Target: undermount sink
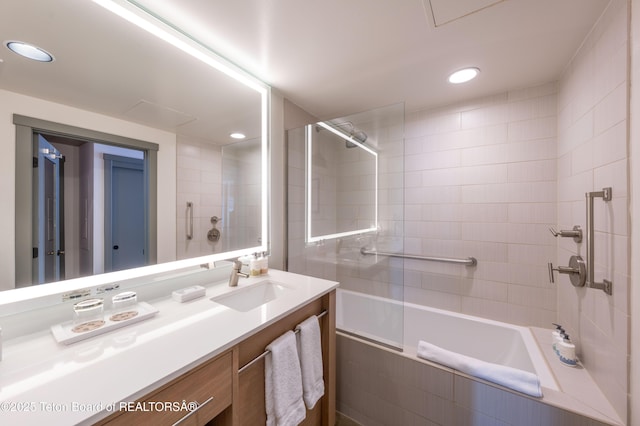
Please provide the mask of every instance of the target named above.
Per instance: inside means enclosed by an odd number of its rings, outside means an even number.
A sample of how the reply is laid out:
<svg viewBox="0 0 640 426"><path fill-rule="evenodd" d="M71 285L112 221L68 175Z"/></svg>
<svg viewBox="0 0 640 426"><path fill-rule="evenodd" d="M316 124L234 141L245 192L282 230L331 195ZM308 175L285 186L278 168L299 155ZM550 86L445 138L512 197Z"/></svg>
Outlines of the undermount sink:
<svg viewBox="0 0 640 426"><path fill-rule="evenodd" d="M273 300L290 290L289 288L280 283L269 280L265 280L244 288L240 288L229 293L219 296L211 298L212 301L221 304L237 311L246 312Z"/></svg>

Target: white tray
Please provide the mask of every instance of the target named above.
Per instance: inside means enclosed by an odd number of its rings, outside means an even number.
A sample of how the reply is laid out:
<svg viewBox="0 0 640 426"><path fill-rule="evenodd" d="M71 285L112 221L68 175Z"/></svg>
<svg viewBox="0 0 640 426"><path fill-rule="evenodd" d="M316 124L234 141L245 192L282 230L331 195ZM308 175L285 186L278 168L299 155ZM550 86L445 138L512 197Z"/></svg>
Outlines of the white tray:
<svg viewBox="0 0 640 426"><path fill-rule="evenodd" d="M52 326L51 330L57 342L65 344L69 344L84 340L94 336L109 332L152 317L158 312L158 309L145 302L140 302L125 311L137 311L138 314L130 318L118 321L110 320L111 314L107 311L104 316L104 324L97 328L86 331L72 331L77 327L77 323L70 321Z"/></svg>

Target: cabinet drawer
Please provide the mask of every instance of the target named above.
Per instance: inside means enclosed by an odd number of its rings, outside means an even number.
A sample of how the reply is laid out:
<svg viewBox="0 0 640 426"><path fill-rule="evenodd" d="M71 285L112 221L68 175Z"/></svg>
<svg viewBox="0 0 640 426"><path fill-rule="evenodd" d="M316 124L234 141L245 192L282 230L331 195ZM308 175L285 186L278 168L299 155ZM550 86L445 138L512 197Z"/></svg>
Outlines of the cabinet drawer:
<svg viewBox="0 0 640 426"><path fill-rule="evenodd" d="M131 412L125 410L122 414L109 418L105 424L110 425L171 425L189 414L189 410L172 409L171 405L181 406L184 400L187 404L193 402L198 403L199 408L179 425L204 425L231 404L232 398L232 353L227 353L189 372L170 383L130 405Z"/></svg>

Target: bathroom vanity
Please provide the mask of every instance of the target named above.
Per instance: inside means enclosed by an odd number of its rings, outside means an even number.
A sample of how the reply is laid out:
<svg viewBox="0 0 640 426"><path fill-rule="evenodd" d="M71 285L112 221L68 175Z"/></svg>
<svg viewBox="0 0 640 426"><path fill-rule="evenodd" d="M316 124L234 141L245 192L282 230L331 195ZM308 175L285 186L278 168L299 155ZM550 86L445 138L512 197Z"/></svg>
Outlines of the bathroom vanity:
<svg viewBox="0 0 640 426"><path fill-rule="evenodd" d="M264 348L274 339L312 315L319 315L323 356L325 395L307 415L304 425L333 425L335 420L335 294L336 282L272 270L269 275L240 280L238 288L229 287L225 281L209 284L204 297L184 303L171 299L170 294L146 301L158 309L158 314L147 320L70 345L57 343L48 329L6 341L4 347L4 358L0 365L0 402L3 407L2 418L10 423L26 425L37 424L162 425L166 424L195 425L213 424L230 425L250 425L265 424L264 365Z"/></svg>

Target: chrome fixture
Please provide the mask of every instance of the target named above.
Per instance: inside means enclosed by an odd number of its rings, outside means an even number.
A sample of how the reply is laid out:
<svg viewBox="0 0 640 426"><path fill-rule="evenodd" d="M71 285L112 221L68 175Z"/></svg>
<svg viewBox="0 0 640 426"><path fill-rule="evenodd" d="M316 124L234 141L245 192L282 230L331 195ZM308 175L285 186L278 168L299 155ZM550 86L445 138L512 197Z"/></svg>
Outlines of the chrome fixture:
<svg viewBox="0 0 640 426"><path fill-rule="evenodd" d="M250 361L242 367L238 369L238 374L242 373L244 371L252 365L254 364L268 355L271 351L267 349L261 354L257 356L257 357ZM318 320L327 314L327 310L324 310L316 316ZM299 334L300 330L300 329L296 328L294 331L295 334Z"/></svg>
<svg viewBox="0 0 640 426"><path fill-rule="evenodd" d="M477 259L473 257L463 258L465 259L454 258L434 257L413 255L407 254L391 253L368 250L363 246L360 251L362 255L378 255L392 257L429 261L448 263L461 264L467 266L477 266Z"/></svg>
<svg viewBox="0 0 640 426"><path fill-rule="evenodd" d="M346 126L348 126L352 129L349 132L349 137L356 140L359 144L364 144L368 137L366 133L362 130L358 130L351 121L346 121L339 123L331 123L336 127L341 129ZM345 139L346 148L354 148L359 145L347 139ZM320 127L316 127L316 132L320 131Z"/></svg>
<svg viewBox="0 0 640 426"><path fill-rule="evenodd" d="M549 279L551 283L555 283L553 271L564 274L568 274L572 285L576 287L584 287L586 280L586 266L584 261L581 256L577 255L570 256L569 266L558 266L557 268L553 268L553 264L550 262L548 263Z"/></svg>
<svg viewBox="0 0 640 426"><path fill-rule="evenodd" d="M247 278L249 277L249 274L248 274L241 272L242 265L241 261L237 259L233 261L233 265L229 281L229 286L232 287L236 287L238 284L239 276L241 276Z"/></svg>
<svg viewBox="0 0 640 426"><path fill-rule="evenodd" d="M586 283L588 287L604 290L608 295L612 295L612 281L604 279L603 282L595 282L594 277L594 243L593 202L594 198L601 198L606 202L612 199L612 187L605 187L602 191L590 192L585 193L586 202L587 242L587 247L586 251L587 255L587 276Z"/></svg>
<svg viewBox="0 0 640 426"><path fill-rule="evenodd" d="M221 234L220 230L216 228L216 226L217 222L221 220L221 219L216 216L212 216L210 220L213 226L211 230L208 231L207 235L207 239L212 242L216 242L219 241Z"/></svg>
<svg viewBox="0 0 640 426"><path fill-rule="evenodd" d="M186 204L187 212L187 228L186 239L189 240L193 239L193 202L188 201Z"/></svg>
<svg viewBox="0 0 640 426"><path fill-rule="evenodd" d="M581 229L579 225L575 225L572 230L564 230L556 231L554 227L549 227L549 231L551 232L554 237L569 237L573 238L574 242L581 243L583 234Z"/></svg>

